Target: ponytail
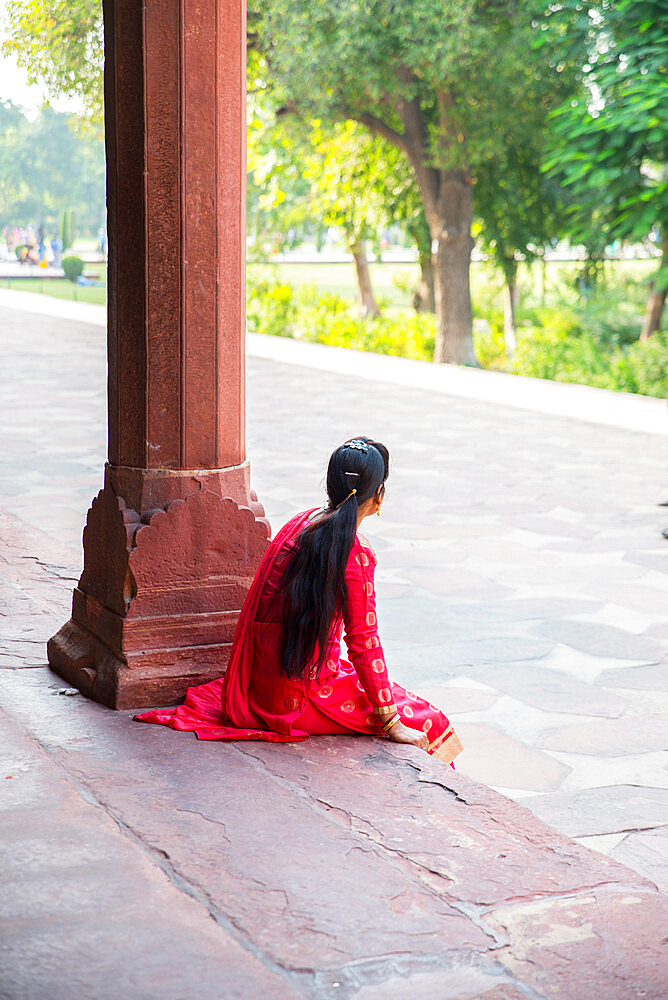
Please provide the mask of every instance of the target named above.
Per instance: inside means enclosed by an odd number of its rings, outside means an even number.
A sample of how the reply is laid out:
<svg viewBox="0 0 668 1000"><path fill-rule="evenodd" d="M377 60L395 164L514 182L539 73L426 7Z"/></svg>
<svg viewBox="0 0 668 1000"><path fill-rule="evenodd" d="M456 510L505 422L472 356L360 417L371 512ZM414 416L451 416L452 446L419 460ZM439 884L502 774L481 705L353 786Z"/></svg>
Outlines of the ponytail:
<svg viewBox="0 0 668 1000"><path fill-rule="evenodd" d="M325 662L330 631L335 617L343 612L347 595L345 579L346 566L356 537L358 507L382 488L389 470L389 454L384 445L359 436L336 450L330 458L327 477L328 506L323 516L303 529L283 574L283 642L281 654L281 666L285 675L294 678L317 674Z"/></svg>

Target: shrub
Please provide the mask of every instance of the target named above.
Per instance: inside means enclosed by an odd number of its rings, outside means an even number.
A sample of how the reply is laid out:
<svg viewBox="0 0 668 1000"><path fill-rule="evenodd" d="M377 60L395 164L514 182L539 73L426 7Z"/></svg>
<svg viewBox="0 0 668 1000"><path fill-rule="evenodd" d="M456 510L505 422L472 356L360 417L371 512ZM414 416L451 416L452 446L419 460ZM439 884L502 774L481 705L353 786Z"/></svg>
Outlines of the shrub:
<svg viewBox="0 0 668 1000"><path fill-rule="evenodd" d="M643 344L637 341L637 308L631 305L625 310L610 309L607 316L604 305L590 303L586 309L534 307L522 317L533 325L519 329L517 349L511 364L506 359L501 312L489 310L489 318L474 320L474 339L477 355L484 368L509 368L517 374L661 397L668 394L668 333L659 333ZM295 290L288 284L259 279L249 289L248 328L261 333L292 337L325 344L422 360L433 359L437 318L432 314L386 313L373 320L362 320L348 301L333 293L318 294L314 286L303 286ZM633 343L627 343L633 329Z"/></svg>
<svg viewBox="0 0 668 1000"><path fill-rule="evenodd" d="M60 236L63 245L62 249L67 250L71 245L70 215L69 210L65 209L62 214Z"/></svg>
<svg viewBox="0 0 668 1000"><path fill-rule="evenodd" d="M577 312L580 324L600 345L612 348L637 342L642 324L642 310L635 304L623 299L615 301L611 293L607 298L593 299L587 307Z"/></svg>
<svg viewBox="0 0 668 1000"><path fill-rule="evenodd" d="M613 357L602 350L593 338L586 334L570 335L562 329L539 329L528 330L521 337L513 361L513 371L517 374L546 379L612 388Z"/></svg>
<svg viewBox="0 0 668 1000"><path fill-rule="evenodd" d="M624 368L633 387L626 390L642 394L659 397L668 397L668 330L654 334L648 341L634 343L626 351L624 357Z"/></svg>
<svg viewBox="0 0 668 1000"><path fill-rule="evenodd" d="M486 369L504 370L507 364L506 349L503 327L503 321L490 323L484 320L474 320L473 329L473 338L476 355L481 366Z"/></svg>
<svg viewBox="0 0 668 1000"><path fill-rule="evenodd" d="M318 294L313 286L305 286L296 291L286 284L258 281L250 288L247 312L249 329L260 333L282 336L291 336L309 341L379 353L389 354L426 360L432 360L435 340L436 320L432 314L416 314L384 315L372 320L362 320L351 310L349 302L333 293Z"/></svg>
<svg viewBox="0 0 668 1000"><path fill-rule="evenodd" d="M260 281L252 288L247 307L247 320L249 329L258 332L278 336L285 336L289 337L294 335L293 329L297 314L297 308L292 287L282 283L272 283L268 281Z"/></svg>
<svg viewBox="0 0 668 1000"><path fill-rule="evenodd" d="M532 330L520 340L514 359L513 370L518 374L659 397L668 396L668 333L658 333L645 342L637 342L611 349L602 345L587 333L569 337L564 331Z"/></svg>
<svg viewBox="0 0 668 1000"><path fill-rule="evenodd" d="M370 320L363 320L349 315L345 317L339 316L322 324L313 330L309 339L321 342L377 353L399 356L421 360L431 360L433 356L436 324L435 317L430 314L409 314L396 316L383 316Z"/></svg>
<svg viewBox="0 0 668 1000"><path fill-rule="evenodd" d="M62 265L64 272L66 278L75 283L77 279L83 272L84 266L83 260L77 256L68 256L63 259Z"/></svg>

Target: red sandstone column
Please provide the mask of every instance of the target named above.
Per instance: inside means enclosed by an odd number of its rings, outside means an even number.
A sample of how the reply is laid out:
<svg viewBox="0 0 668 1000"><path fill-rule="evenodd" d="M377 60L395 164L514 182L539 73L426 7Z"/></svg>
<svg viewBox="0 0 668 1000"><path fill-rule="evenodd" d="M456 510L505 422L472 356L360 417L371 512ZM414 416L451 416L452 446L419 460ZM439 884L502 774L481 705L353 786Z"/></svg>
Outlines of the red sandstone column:
<svg viewBox="0 0 668 1000"><path fill-rule="evenodd" d="M251 488L245 452L245 3L235 0L104 0L109 273L108 350L109 456L103 490L93 502L84 532L84 572L74 593L72 619L48 643L49 662L54 669L89 696L117 708L166 704L182 697L187 686L219 676L225 668L238 611L267 543L268 526Z"/></svg>

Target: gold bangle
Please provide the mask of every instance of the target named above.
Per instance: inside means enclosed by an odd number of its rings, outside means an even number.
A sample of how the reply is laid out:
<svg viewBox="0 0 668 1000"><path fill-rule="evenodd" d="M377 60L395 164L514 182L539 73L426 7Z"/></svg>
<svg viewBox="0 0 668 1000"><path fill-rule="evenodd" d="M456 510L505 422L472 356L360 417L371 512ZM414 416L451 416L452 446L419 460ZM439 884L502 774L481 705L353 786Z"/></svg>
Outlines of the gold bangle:
<svg viewBox="0 0 668 1000"><path fill-rule="evenodd" d="M397 712L389 721L384 724L382 728L384 733L388 734L391 729L399 722L401 721L399 714Z"/></svg>

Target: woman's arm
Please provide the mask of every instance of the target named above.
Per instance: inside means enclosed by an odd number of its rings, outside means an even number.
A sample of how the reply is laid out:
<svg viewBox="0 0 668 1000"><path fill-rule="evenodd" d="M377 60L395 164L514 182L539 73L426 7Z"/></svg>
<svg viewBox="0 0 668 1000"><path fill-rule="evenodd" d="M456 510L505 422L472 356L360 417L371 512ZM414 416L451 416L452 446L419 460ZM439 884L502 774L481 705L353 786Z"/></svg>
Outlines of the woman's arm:
<svg viewBox="0 0 668 1000"><path fill-rule="evenodd" d="M382 647L378 633L375 596L374 577L376 558L372 550L356 542L353 548L346 571L347 601L344 610L344 637L348 652L362 686L373 707L373 714L378 718L378 729L397 714Z"/></svg>
<svg viewBox="0 0 668 1000"><path fill-rule="evenodd" d="M394 701L384 655L378 632L374 580L376 560L375 554L371 548L360 543L355 543L346 571L347 601L344 611L345 640L349 655L362 685L373 707L373 713L378 721L378 728L395 742L408 743L426 749L428 742L427 735L401 723Z"/></svg>

